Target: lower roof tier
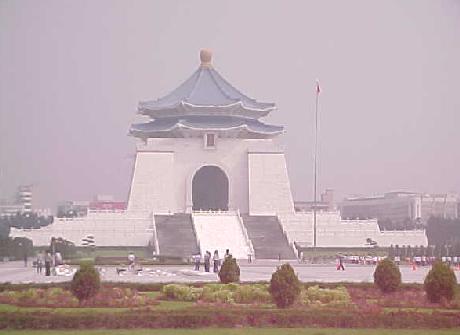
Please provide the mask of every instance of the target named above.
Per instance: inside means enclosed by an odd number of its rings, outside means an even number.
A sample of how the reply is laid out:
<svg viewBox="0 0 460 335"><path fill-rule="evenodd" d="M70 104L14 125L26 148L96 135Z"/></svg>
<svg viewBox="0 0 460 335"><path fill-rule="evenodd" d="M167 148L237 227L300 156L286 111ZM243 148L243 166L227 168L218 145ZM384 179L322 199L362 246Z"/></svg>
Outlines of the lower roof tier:
<svg viewBox="0 0 460 335"><path fill-rule="evenodd" d="M255 119L250 119L233 116L205 116L189 115L183 116L161 118L145 123L133 124L130 129L129 133L133 136L143 138L155 138L178 137L183 137L191 132L227 132L233 136L248 138L268 138L276 136L284 132L284 128L281 126L268 125Z"/></svg>

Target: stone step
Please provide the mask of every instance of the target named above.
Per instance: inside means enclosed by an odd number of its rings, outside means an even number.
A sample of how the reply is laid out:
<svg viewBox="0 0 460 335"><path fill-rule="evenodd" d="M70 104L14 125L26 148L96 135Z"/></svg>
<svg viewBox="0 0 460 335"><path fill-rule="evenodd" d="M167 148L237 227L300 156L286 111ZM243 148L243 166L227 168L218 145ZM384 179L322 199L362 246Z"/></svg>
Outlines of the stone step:
<svg viewBox="0 0 460 335"><path fill-rule="evenodd" d="M243 221L253 245L256 259L295 259L296 257L294 251L290 246L281 228L281 226L276 216L256 216L242 215Z"/></svg>
<svg viewBox="0 0 460 335"><path fill-rule="evenodd" d="M192 224L191 215L181 214L177 214L173 215L155 215L155 224L156 224L160 255L174 256L179 257L189 257L199 252L196 238Z"/></svg>

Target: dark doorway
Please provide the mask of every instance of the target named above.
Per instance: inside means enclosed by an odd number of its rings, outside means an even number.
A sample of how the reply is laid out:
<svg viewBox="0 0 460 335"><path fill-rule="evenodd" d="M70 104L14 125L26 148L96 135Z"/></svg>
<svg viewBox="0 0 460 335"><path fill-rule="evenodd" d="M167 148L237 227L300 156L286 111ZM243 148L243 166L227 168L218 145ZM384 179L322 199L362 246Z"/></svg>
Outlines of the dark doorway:
<svg viewBox="0 0 460 335"><path fill-rule="evenodd" d="M227 176L219 167L213 166L204 166L197 171L192 181L192 194L193 210L228 210L228 204L229 184Z"/></svg>

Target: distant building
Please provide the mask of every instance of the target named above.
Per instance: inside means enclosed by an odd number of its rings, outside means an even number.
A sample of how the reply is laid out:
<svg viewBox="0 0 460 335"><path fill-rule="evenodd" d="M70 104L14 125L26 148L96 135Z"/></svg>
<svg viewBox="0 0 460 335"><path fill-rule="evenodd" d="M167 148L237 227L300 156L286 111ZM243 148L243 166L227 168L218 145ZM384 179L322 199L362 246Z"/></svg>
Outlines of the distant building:
<svg viewBox="0 0 460 335"><path fill-rule="evenodd" d="M89 205L89 209L93 211L104 211L102 210L121 211L126 210L127 205L126 202L114 201L91 201Z"/></svg>
<svg viewBox="0 0 460 335"><path fill-rule="evenodd" d="M23 208L21 212L28 213L32 212L32 185L23 185L18 187L17 194L17 204L22 205Z"/></svg>
<svg viewBox="0 0 460 335"><path fill-rule="evenodd" d="M336 211L337 209L336 205L334 202L334 191L331 189L326 189L324 193L321 194L320 200L316 202L316 207L317 211ZM312 211L315 206L315 201L294 201L294 207L296 212L308 212Z"/></svg>
<svg viewBox="0 0 460 335"><path fill-rule="evenodd" d="M417 221L424 223L432 216L455 219L458 218L458 196L454 194L426 194L410 192L390 192L380 196L357 197L346 198L340 205L340 209L342 218L375 218L379 220L391 220L392 222Z"/></svg>
<svg viewBox="0 0 460 335"><path fill-rule="evenodd" d="M0 217L5 216L11 216L16 215L19 211L19 213L22 212L23 206L9 201L3 200L4 201L0 201Z"/></svg>
<svg viewBox="0 0 460 335"><path fill-rule="evenodd" d="M0 216L10 216L15 215L18 213L32 213L32 185L22 185L17 188L16 195L12 198L7 200L0 200Z"/></svg>
<svg viewBox="0 0 460 335"><path fill-rule="evenodd" d="M111 195L96 195L93 201L91 201L89 205L89 209L93 211L121 211L126 210L127 204L126 202L116 201L115 201L113 196Z"/></svg>
<svg viewBox="0 0 460 335"><path fill-rule="evenodd" d="M92 201L64 201L58 204L57 211L57 216L60 218L83 217L87 216L89 211L122 211L126 210L127 202L114 201L114 197L110 195L96 195Z"/></svg>

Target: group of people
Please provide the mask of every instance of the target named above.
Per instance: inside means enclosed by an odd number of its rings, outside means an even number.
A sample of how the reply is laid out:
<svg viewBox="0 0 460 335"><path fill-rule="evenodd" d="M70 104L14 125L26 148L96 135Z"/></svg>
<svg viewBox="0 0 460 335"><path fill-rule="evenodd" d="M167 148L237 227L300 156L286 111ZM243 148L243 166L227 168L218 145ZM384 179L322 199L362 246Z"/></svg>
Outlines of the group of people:
<svg viewBox="0 0 460 335"><path fill-rule="evenodd" d="M56 253L53 258L53 256L49 251L45 252L41 252L37 254L37 257L35 263L37 274L42 274L44 269L45 275L46 276L50 276L52 267L58 265L62 263L62 258L60 254L61 253Z"/></svg>
<svg viewBox="0 0 460 335"><path fill-rule="evenodd" d="M220 259L218 250L215 250L213 255L208 251L205 252L204 257L204 268L205 272L210 272L211 265L211 261L213 265L213 272L215 273L219 272L219 269L221 265L221 259ZM202 255L198 254L194 256L193 255L195 267L195 271L199 271L200 270L201 260L201 256ZM225 259L226 258L230 256L230 254L229 249L226 249Z"/></svg>

